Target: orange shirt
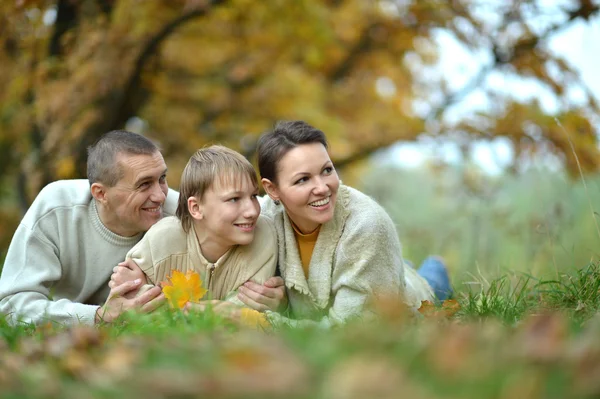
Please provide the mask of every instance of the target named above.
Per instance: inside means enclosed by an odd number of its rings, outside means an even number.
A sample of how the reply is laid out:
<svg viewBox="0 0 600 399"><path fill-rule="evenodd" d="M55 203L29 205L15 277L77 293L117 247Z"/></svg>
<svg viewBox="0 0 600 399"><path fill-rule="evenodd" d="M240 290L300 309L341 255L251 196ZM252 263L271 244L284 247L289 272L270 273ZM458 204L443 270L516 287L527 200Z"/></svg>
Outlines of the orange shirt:
<svg viewBox="0 0 600 399"><path fill-rule="evenodd" d="M320 229L320 226L314 231L310 233L306 234L301 233L295 224L291 223L294 230L294 233L298 247L303 269L306 279L308 279L309 273L309 268L310 262L316 242L317 241Z"/></svg>

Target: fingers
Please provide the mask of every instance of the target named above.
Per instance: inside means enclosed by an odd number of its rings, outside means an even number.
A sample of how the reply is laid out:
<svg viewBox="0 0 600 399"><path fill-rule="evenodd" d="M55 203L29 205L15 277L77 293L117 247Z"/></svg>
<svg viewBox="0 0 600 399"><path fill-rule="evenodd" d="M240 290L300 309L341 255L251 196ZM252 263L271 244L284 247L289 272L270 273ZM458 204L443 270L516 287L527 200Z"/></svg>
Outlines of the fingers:
<svg viewBox="0 0 600 399"><path fill-rule="evenodd" d="M276 276L269 278L264 284L264 286L272 288L276 288L282 286L284 286L284 281L282 277L278 276Z"/></svg>
<svg viewBox="0 0 600 399"><path fill-rule="evenodd" d="M142 307L155 298L161 295L162 293L160 287L158 287L154 286L142 294L133 299L133 303L135 307Z"/></svg>
<svg viewBox="0 0 600 399"><path fill-rule="evenodd" d="M127 281L134 280L138 278L144 279L145 276L141 270L142 269L133 270L127 266L123 266L123 262L113 268L113 274L111 275L111 279L109 283L109 287L113 288L113 287L121 284Z"/></svg>
<svg viewBox="0 0 600 399"><path fill-rule="evenodd" d="M276 298L278 292L276 289L264 286L265 285L258 284L251 281L248 281L240 287L240 291L244 293L245 295L250 296L255 299L259 296L263 296L271 298Z"/></svg>
<svg viewBox="0 0 600 399"><path fill-rule="evenodd" d="M124 261L119 263L118 266L124 267L133 271L134 271L137 269L141 270L137 264L131 259L127 259Z"/></svg>
<svg viewBox="0 0 600 399"><path fill-rule="evenodd" d="M272 309L268 306L264 304L260 303L248 296L241 292L239 292L237 297L241 301L247 306L251 308L260 312L263 312L267 310L271 310ZM262 298L267 298L263 296Z"/></svg>
<svg viewBox="0 0 600 399"><path fill-rule="evenodd" d="M109 294L109 298L111 298L121 296L133 290L138 288L139 284L141 283L141 279L137 279L132 281L127 281L111 289L110 293Z"/></svg>
<svg viewBox="0 0 600 399"><path fill-rule="evenodd" d="M155 310L161 306L166 302L166 299L163 293L161 293L156 297L150 300L145 304L141 306L141 311L145 313L149 313Z"/></svg>

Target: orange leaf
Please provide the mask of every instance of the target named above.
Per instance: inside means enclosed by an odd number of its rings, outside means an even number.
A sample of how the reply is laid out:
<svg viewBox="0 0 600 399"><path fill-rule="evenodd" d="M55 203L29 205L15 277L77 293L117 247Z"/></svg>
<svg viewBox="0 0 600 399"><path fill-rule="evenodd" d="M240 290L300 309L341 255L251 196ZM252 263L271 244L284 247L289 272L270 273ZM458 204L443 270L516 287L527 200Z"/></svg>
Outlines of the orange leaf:
<svg viewBox="0 0 600 399"><path fill-rule="evenodd" d="M449 300L445 300L442 305L442 309L445 314L446 317L451 317L455 314L460 310L460 304L455 300L451 299Z"/></svg>
<svg viewBox="0 0 600 399"><path fill-rule="evenodd" d="M432 301L427 300L423 300L425 301L421 301L421 305L418 311L425 316L432 316L435 312L435 306Z"/></svg>
<svg viewBox="0 0 600 399"><path fill-rule="evenodd" d="M270 326L270 324L267 320L265 315L255 310L246 308L242 308L241 310L240 323L244 326L248 327L255 328L259 327L264 329Z"/></svg>
<svg viewBox="0 0 600 399"><path fill-rule="evenodd" d="M171 276L167 277L169 281L163 283L163 292L172 308L177 308L182 309L187 302L197 302L204 296L207 291L202 285L202 281L198 273L189 270L185 275L181 272L177 270L174 270Z"/></svg>
<svg viewBox="0 0 600 399"><path fill-rule="evenodd" d="M430 301L426 300L421 302L421 306L418 310L421 314L428 318L450 318L460 310L460 304L455 300L446 300L442 303L441 307L436 307L434 303Z"/></svg>

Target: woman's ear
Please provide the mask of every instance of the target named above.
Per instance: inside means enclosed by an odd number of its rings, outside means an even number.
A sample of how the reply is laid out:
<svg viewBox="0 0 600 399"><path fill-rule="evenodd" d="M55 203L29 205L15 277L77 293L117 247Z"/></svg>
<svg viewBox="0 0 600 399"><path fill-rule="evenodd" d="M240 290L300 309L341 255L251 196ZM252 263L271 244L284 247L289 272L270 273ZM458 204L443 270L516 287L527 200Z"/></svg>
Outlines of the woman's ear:
<svg viewBox="0 0 600 399"><path fill-rule="evenodd" d="M276 201L280 199L279 194L277 188L274 183L269 180L270 179L262 178L261 181L262 185L266 192L272 200Z"/></svg>
<svg viewBox="0 0 600 399"><path fill-rule="evenodd" d="M187 202L188 210L193 219L198 220L202 220L203 218L203 207L201 203L196 196L192 196L187 199Z"/></svg>

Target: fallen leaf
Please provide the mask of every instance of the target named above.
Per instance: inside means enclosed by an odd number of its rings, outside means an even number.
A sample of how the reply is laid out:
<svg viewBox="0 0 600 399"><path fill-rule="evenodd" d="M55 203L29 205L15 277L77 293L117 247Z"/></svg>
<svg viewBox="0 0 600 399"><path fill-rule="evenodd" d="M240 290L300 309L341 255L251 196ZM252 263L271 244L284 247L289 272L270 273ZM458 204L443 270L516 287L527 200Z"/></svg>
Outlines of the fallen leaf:
<svg viewBox="0 0 600 399"><path fill-rule="evenodd" d="M423 300L425 301L421 301L421 305L418 310L419 312L425 316L425 317L434 315L436 311L436 308L432 301L427 300Z"/></svg>
<svg viewBox="0 0 600 399"><path fill-rule="evenodd" d="M163 282L163 292L172 308L182 309L187 302L197 302L206 294L207 290L202 285L202 281L198 273L189 270L186 274L174 269L172 276L168 276L168 281Z"/></svg>
<svg viewBox="0 0 600 399"><path fill-rule="evenodd" d="M246 327L262 329L266 329L271 326L264 314L252 309L246 308L242 308L241 311L240 321L241 325Z"/></svg>
<svg viewBox="0 0 600 399"><path fill-rule="evenodd" d="M451 300L447 300L443 301L442 306L442 310L446 317L451 317L455 314L460 310L460 305L457 300L449 299Z"/></svg>
<svg viewBox="0 0 600 399"><path fill-rule="evenodd" d="M528 316L524 321L520 333L516 337L517 341L518 355L537 362L552 362L557 361L562 357L567 335L567 321L565 317L558 313L546 313Z"/></svg>
<svg viewBox="0 0 600 399"><path fill-rule="evenodd" d="M421 302L421 306L418 310L421 314L427 318L450 318L460 310L460 304L455 300L444 300L441 307L437 307L432 301L426 300Z"/></svg>
<svg viewBox="0 0 600 399"><path fill-rule="evenodd" d="M390 360L384 357L368 355L357 355L340 362L333 368L325 380L323 387L323 397L337 399L390 398L424 398L423 392L412 382L401 368Z"/></svg>

